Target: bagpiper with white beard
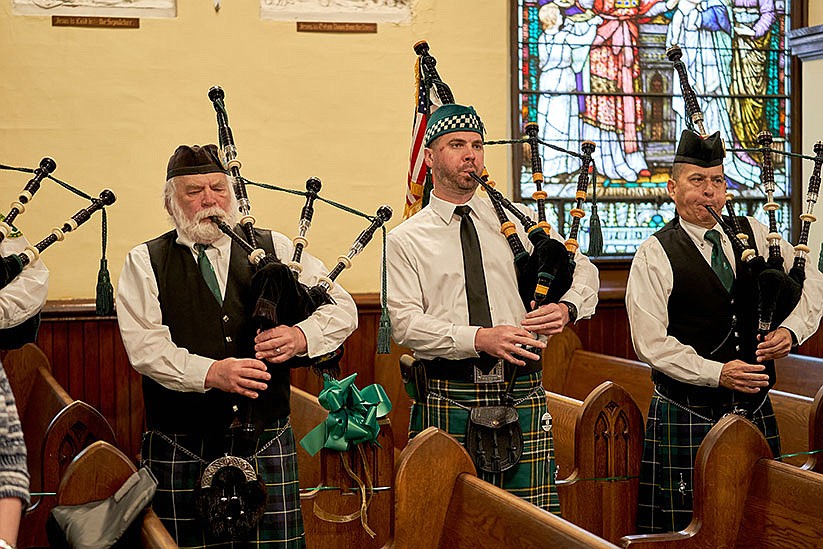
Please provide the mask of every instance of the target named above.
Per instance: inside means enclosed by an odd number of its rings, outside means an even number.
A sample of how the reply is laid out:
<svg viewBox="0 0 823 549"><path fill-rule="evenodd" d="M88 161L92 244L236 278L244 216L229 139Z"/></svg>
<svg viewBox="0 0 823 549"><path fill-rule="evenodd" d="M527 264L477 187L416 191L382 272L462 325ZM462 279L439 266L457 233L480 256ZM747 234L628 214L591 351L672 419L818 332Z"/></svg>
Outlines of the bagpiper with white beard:
<svg viewBox="0 0 823 549"><path fill-rule="evenodd" d="M336 303L321 306L305 320L293 326L279 326L256 334L252 318L253 301L249 296L252 273L245 252L210 221L216 215L234 227L239 209L228 174L219 158L216 145L179 146L168 162L164 204L176 229L130 250L118 283L117 315L124 344L133 367L143 375L147 431L143 436L142 462L152 470L159 484L152 506L181 547L220 547L195 516L194 491L208 462L233 451L227 432L234 417L233 406L239 394L253 400L254 424L265 424L248 459L266 486L269 502L252 538L230 546L303 547L305 543L301 514L294 438L289 422L289 369L283 363L296 356L317 357L336 350L357 326L356 307L350 295L337 284L330 293ZM256 229L259 246L277 258L292 258L292 241L278 232ZM301 282L311 285L328 272L319 260L304 252Z"/></svg>

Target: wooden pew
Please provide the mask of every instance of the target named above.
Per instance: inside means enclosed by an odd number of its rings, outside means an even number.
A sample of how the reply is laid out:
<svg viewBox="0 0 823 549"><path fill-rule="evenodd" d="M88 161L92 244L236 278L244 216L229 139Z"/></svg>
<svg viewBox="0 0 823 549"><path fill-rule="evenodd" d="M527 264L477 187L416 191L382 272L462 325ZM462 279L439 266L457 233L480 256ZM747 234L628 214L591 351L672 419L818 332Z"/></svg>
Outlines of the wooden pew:
<svg viewBox="0 0 823 549"><path fill-rule="evenodd" d="M653 392L654 386L651 380L651 370L648 365L642 362L599 354L578 349L574 351L562 377L556 374L556 378L563 377L557 388L549 387L549 390L579 399L584 399L601 383L608 380L616 383L628 391L646 417Z"/></svg>
<svg viewBox="0 0 823 549"><path fill-rule="evenodd" d="M563 518L605 539L617 543L622 536L635 532L640 468L644 431L642 414L630 395L621 387L611 382L604 382L582 402L551 393L547 394L548 408L553 417L553 430L556 452L556 461L561 467L557 482Z"/></svg>
<svg viewBox="0 0 823 549"><path fill-rule="evenodd" d="M559 390L562 394L579 399L584 399L593 388L606 380L611 380L625 388L637 403L645 419L653 392L653 385L651 381L651 370L646 363L579 350L575 350ZM782 454L793 454L821 448L820 443L815 441L810 432L823 430L823 415L815 411L814 400L810 397L789 393L773 389L770 394L781 435ZM803 465L806 461L806 456L786 457L787 462L796 465Z"/></svg>
<svg viewBox="0 0 823 549"><path fill-rule="evenodd" d="M823 434L823 421L820 420L823 418L823 386L818 391L814 398L810 412L809 431L809 449L818 452L806 456L805 461L801 466L803 469L812 471L823 474L823 452Z"/></svg>
<svg viewBox="0 0 823 549"><path fill-rule="evenodd" d="M88 446L76 456L66 469L57 490L57 505L77 505L105 499L113 495L136 470L131 461L115 447L105 441L97 441ZM170 549L178 546L153 510L149 507L142 517L141 534L142 547L154 549Z"/></svg>
<svg viewBox="0 0 823 549"><path fill-rule="evenodd" d="M716 424L697 452L694 482L694 516L688 527L681 532L650 535L626 536L622 542L625 547L661 547L669 549L734 547L739 548L763 547L778 548L820 547L823 534L823 475L769 459L771 453L763 436L753 424L737 416L727 416Z"/></svg>
<svg viewBox="0 0 823 549"><path fill-rule="evenodd" d="M643 416L630 395L620 386L611 382L605 382L586 395L585 402L553 393L547 393L547 405L552 416L556 464L559 468L557 478L566 480L558 484L562 513L564 518L604 538L616 542L624 535L635 532L638 479L644 432Z"/></svg>
<svg viewBox="0 0 823 549"><path fill-rule="evenodd" d="M616 357L575 349L569 362L564 365L557 361L549 363L544 360L544 380L554 379L554 384L545 383L548 390L580 399L585 398L601 381L610 380L621 385L632 394L643 413L647 414L653 388L650 368L643 362ZM774 389L784 392L813 398L823 384L823 359L792 354L776 361L777 379Z"/></svg>
<svg viewBox="0 0 823 549"><path fill-rule="evenodd" d="M312 458L299 443L299 440L320 423L326 420L329 412L321 406L315 396L292 386L291 391L291 423L297 445L298 471L301 490L307 490L319 487L343 487L347 490L319 490L301 493L301 504L306 534L307 547L313 549L335 549L339 547L380 547L391 537L393 492L391 488L394 472L394 442L390 421L386 418L380 420L381 430L378 439L379 446L363 447L368 467L364 467L358 450L352 450L342 453L324 449ZM365 482L366 474L370 476L373 486L381 489L374 492L367 511L368 525L376 534L374 540L367 534L359 519L343 522L330 522L319 518L327 513L338 515L349 515L360 510L361 497L354 482L345 471L341 459L346 460L351 469Z"/></svg>
<svg viewBox="0 0 823 549"><path fill-rule="evenodd" d="M775 389L790 393L813 397L823 385L823 359L809 356L791 354L776 361L776 368L777 376Z"/></svg>
<svg viewBox="0 0 823 549"><path fill-rule="evenodd" d="M503 490L478 479L474 466L464 448L454 439L441 430L430 427L414 438L402 452L395 479L395 508L394 537L386 547L392 548L511 547L526 548L549 547L577 548L590 547L616 547L610 543Z"/></svg>
<svg viewBox="0 0 823 549"><path fill-rule="evenodd" d="M53 377L48 360L39 348L31 343L8 353L3 361L16 400L27 449L27 465L31 476L30 491L34 493L55 493L61 477L70 463L80 451L94 441L101 440L114 444L115 436L110 425L98 411L84 402L73 400ZM22 520L18 544L20 548L46 545L45 525L49 512L55 503L54 496L32 496L32 503Z"/></svg>

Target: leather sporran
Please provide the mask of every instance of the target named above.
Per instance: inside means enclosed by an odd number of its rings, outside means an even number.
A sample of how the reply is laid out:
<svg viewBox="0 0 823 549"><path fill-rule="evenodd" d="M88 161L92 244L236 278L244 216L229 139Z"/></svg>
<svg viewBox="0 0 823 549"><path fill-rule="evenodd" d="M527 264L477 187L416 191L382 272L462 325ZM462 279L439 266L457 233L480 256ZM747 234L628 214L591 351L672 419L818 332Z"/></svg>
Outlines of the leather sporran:
<svg viewBox="0 0 823 549"><path fill-rule="evenodd" d="M235 456L224 456L211 462L206 468L194 494L196 512L205 530L219 542L249 540L255 532L257 524L264 514L267 495L264 481L257 475L249 461Z"/></svg>
<svg viewBox="0 0 823 549"><path fill-rule="evenodd" d="M489 473L502 473L514 467L519 461L522 455L523 447L523 435L516 408L510 406L492 406L471 408L466 432L465 445L477 469Z"/></svg>

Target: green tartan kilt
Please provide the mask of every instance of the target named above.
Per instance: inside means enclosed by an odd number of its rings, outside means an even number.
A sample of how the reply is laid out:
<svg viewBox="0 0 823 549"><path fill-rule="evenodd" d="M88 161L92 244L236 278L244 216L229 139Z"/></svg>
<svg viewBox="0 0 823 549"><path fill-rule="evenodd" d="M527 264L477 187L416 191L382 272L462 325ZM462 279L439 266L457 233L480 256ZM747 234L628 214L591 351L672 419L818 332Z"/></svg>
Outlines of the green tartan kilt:
<svg viewBox="0 0 823 549"><path fill-rule="evenodd" d="M715 421L707 421L655 394L651 401L646 428L643 454L640 473L639 502L637 521L638 533L652 533L681 531L691 522L693 503L693 469L698 448L722 413L712 407L689 405L690 410ZM780 456L780 443L777 424L770 400L768 397L758 411L754 413L753 422L763 433L775 457Z"/></svg>
<svg viewBox="0 0 823 549"><path fill-rule="evenodd" d="M199 456L204 454L204 437L187 435L164 434L176 444L171 444L155 431L144 432L142 444L142 465L149 467L159 483L151 506L181 548L305 548L305 538L301 512L294 437L288 419L281 419L263 431L258 440L257 450L274 439L273 443L250 461L267 486L267 500L265 513L258 525L253 539L229 543L218 543L205 533L194 511L194 490L207 464L187 454L182 448Z"/></svg>
<svg viewBox="0 0 823 549"><path fill-rule="evenodd" d="M542 372L537 372L518 377L512 394L516 403L522 399L516 406L524 440L524 450L520 461L516 466L501 474L478 472L480 478L554 514L561 514L558 495L552 476L555 470L553 442L551 432L543 429L543 416L548 413L545 392L542 386ZM455 401L466 407L501 405L501 396L506 390L507 383L478 384L448 380L428 379L428 394L425 403L415 402L412 407L409 434L410 440L427 427L434 426L447 432L463 444L469 415L468 410L449 402L445 398Z"/></svg>

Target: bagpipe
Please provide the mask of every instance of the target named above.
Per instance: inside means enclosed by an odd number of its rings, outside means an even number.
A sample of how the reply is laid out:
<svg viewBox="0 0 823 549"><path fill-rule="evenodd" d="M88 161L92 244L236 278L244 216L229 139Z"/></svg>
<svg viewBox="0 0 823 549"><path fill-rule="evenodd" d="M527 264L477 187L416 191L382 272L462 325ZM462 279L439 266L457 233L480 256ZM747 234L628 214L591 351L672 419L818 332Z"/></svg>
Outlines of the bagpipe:
<svg viewBox="0 0 823 549"><path fill-rule="evenodd" d="M251 307L256 324L261 331L280 325L292 326L308 317L322 305L334 302L329 292L333 288L335 279L347 268L351 268L352 260L371 240L376 231L392 217L392 209L387 205L381 206L374 216L369 217L370 223L355 240L346 255L341 255L335 267L313 287L308 287L297 279L302 269L300 262L302 253L309 243L307 236L314 214L314 203L322 186L318 178L312 177L307 180L305 194L306 201L302 209L298 227L298 235L293 239L294 253L290 261L285 263L279 258L267 253L257 245L254 229L255 220L250 214L251 207L246 188L246 180L240 174L240 164L237 160L237 150L229 123L224 101L225 93L219 86L210 88L208 95L217 113L219 146L224 162L231 173L241 215L239 223L244 231L242 237L218 217L213 217L212 221L248 254L249 263L255 268L252 278L252 294L255 300ZM294 357L285 363L291 367L311 366L327 373L337 373L337 365L342 355L341 348L332 355L311 359L304 357Z"/></svg>
<svg viewBox="0 0 823 549"><path fill-rule="evenodd" d="M298 235L293 239L294 251L291 260L287 262L262 248L257 238L246 186L247 181L240 173L240 164L224 101L225 93L219 86L210 88L208 95L216 111L221 159L230 173L241 216L239 223L242 235L217 215L210 220L248 255L249 267L253 270L247 310L252 311L253 324L260 332L280 325L293 326L309 317L321 306L335 303L331 293L338 276L352 265L352 259L362 251L376 233L392 216L392 209L386 205L380 207L374 216L363 215L371 222L355 240L346 254L339 257L333 269L313 286L308 286L299 279L302 269L301 260L304 249L309 246L308 234L314 214L314 204L322 186L319 178L311 177L306 181L306 192L272 188L306 196L298 226ZM209 476L204 475L195 491L195 504L203 524L217 539L225 541L245 539L253 532L265 509L266 499L265 485L247 459L236 455L226 455L208 464ZM232 440L233 453L246 455L242 449L253 449L260 433L254 419L254 400L237 395L233 408L234 418L228 429ZM334 351L318 357L296 356L279 365L267 364L267 369L309 367L328 379L339 376L339 364L343 354L342 346ZM253 357L253 340L242 344ZM344 208L330 201L325 202Z"/></svg>
<svg viewBox="0 0 823 549"><path fill-rule="evenodd" d="M813 212L820 186L820 173L823 162L823 142L818 141L814 147L815 154L813 171L810 179L805 210L799 217L803 223L792 267L786 270L780 244L781 237L777 224L776 213L780 205L774 201L775 184L772 152L778 152L772 148L773 136L769 131L762 131L757 138L762 158L761 171L761 184L765 194L766 202L763 207L768 216L768 259L761 256L753 243L748 243L748 237L742 229L732 204L733 195L727 192L725 205L727 217L723 218L709 206L705 207L729 237L739 262L754 277L756 295L748 297L757 301L757 312L756 340L752 347L780 325L791 313L799 302L805 278L806 255L810 252L808 241L810 224L816 220ZM666 52L668 59L672 61L679 78L687 115L687 124L693 132L696 124L701 136L707 135L696 95L688 81L688 75L681 59L682 53L678 45L673 45ZM764 363L769 379L769 386L762 389L754 398L760 403L776 380L773 360Z"/></svg>
<svg viewBox="0 0 823 549"><path fill-rule="evenodd" d="M0 258L0 290L15 280L26 268L35 263L46 249L53 244L64 240L66 234L75 230L89 219L94 212L102 209L103 227L103 254L98 275L97 296L97 315L110 314L113 308L113 290L111 286L105 258L106 240L106 217L104 208L115 202L115 195L109 190L105 190L96 198L90 196L66 183L55 178L52 174L57 168L56 162L50 157L43 157L37 168L33 169L0 165L0 169L31 173L31 177L15 199L11 203L8 212L0 221L0 243L19 235L14 224L20 215L24 213L39 190L44 179L50 179L72 192L90 201L91 205L81 209L60 226L53 229L45 238L33 245L29 244L21 253L8 254ZM11 349L35 340L39 326L39 313L17 326L0 331L0 349Z"/></svg>
<svg viewBox="0 0 823 549"><path fill-rule="evenodd" d="M536 222L513 204L489 182L487 172L481 175L471 174L472 178L487 192L501 227L500 231L505 237L513 253L519 294L527 311L547 303L557 302L570 288L575 267L574 256L579 246L577 239L589 182L589 176L595 144L589 141L582 143L583 154L568 153L581 157L581 167L578 178L576 195L576 206L569 212L573 218L571 230L565 244L551 237L551 228L546 219L545 204L548 195L543 189L542 160L539 151L539 126L535 121L525 125L526 141L530 144L532 176L536 189L532 196L536 203L538 221ZM428 90L433 87L442 103L454 103L454 98L450 89L442 80L436 69L436 61L430 52L428 44L424 41L416 43L413 50L417 53L426 92L426 100L430 101ZM511 213L524 229L533 249L528 253L506 211Z"/></svg>

